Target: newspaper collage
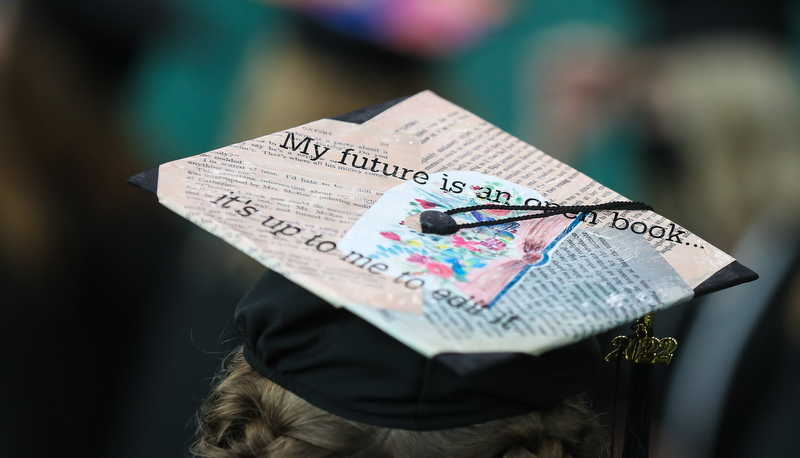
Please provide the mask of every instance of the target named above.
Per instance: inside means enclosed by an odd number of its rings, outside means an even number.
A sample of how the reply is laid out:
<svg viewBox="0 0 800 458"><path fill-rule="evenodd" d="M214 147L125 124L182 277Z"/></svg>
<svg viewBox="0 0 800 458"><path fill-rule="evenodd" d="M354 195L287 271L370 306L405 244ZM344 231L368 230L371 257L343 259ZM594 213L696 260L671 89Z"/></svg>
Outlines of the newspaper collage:
<svg viewBox="0 0 800 458"><path fill-rule="evenodd" d="M345 307L426 356L450 352L518 351L539 354L692 298L694 288L735 260L674 222L650 211L609 211L569 214L462 230L447 236L420 234L404 224L407 217L425 210L442 210L480 204L552 206L596 204L627 199L576 170L431 92L420 92L361 124L325 119L160 166L157 192L161 203L336 306ZM469 212L457 217L465 222L501 218L518 213L495 209Z"/></svg>

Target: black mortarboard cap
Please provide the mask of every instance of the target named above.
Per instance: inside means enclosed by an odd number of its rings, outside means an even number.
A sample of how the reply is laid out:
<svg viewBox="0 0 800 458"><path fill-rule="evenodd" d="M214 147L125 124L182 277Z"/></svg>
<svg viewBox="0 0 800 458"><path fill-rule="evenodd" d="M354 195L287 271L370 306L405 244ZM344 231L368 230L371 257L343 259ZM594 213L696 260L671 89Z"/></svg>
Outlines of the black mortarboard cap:
<svg viewBox="0 0 800 458"><path fill-rule="evenodd" d="M169 163L131 179L133 183L157 193L165 205L260 261L269 269L237 307L235 322L243 337L245 358L256 371L320 408L349 419L382 426L419 430L448 428L491 420L551 406L590 387L601 359L594 335L696 296L755 279L756 275L731 257L676 224L623 197L472 114L428 92L415 95ZM431 209L451 216L459 226L440 233L422 233L413 223L414 215Z"/></svg>

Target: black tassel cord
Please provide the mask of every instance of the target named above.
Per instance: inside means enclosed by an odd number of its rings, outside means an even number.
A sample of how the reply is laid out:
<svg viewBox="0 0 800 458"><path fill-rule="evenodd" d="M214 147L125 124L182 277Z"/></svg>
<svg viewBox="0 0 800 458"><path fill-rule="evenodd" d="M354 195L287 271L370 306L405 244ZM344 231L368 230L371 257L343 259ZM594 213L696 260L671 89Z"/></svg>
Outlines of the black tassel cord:
<svg viewBox="0 0 800 458"><path fill-rule="evenodd" d="M548 206L539 206L487 204L456 208L444 211L428 210L420 213L420 221L423 233L429 233L443 235L448 235L463 229L502 224L530 219L543 218L556 215L575 214L608 210L652 210L651 206L641 202L625 201L615 201L592 205ZM519 211L534 211L535 213L499 219L458 224L451 215L479 210L490 210L493 209Z"/></svg>
<svg viewBox="0 0 800 458"><path fill-rule="evenodd" d="M448 210L443 213L450 215L485 209L494 209L527 211L541 211L541 213L532 214L489 221L484 221L472 223L458 224L459 229L464 228L469 228L506 223L529 219L542 218L562 214L576 214L586 212L609 210L652 210L652 207L642 202L622 201L609 202L593 205L553 206L542 207L540 206L514 206L491 204L457 208Z"/></svg>

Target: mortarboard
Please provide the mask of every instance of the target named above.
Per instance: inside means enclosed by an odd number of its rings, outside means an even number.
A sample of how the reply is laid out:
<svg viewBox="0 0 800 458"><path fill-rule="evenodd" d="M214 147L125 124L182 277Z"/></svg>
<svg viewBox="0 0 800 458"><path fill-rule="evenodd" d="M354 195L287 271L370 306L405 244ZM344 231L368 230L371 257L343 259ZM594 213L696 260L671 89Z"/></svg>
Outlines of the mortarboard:
<svg viewBox="0 0 800 458"><path fill-rule="evenodd" d="M549 406L589 388L601 359L594 335L697 296L755 279L756 275L724 252L645 206L633 202L458 106L428 91L329 119L324 119L166 164L132 178L130 182L156 193L161 203L270 268L238 306L235 321L243 337L245 358L257 372L326 411L378 426L425 430L448 428L500 418ZM618 356L647 363L670 360L672 348L648 336L644 328L643 345L620 341Z"/></svg>

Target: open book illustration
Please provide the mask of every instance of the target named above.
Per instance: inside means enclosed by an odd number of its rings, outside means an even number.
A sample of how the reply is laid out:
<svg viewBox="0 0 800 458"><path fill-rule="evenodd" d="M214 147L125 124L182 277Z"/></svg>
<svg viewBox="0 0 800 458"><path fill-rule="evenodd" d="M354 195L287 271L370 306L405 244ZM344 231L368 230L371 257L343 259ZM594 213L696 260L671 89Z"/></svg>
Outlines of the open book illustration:
<svg viewBox="0 0 800 458"><path fill-rule="evenodd" d="M448 235L425 233L407 222L409 217L425 212L495 204L452 216L459 223L490 221L532 213L503 206L549 207L599 204L628 199L430 91L329 119L324 119L173 162L130 179L133 183L155 192L164 205L337 307L344 307L428 357L445 352L523 352L539 354L601 332L694 297L756 279L757 275L684 227L650 210L608 210L561 214L461 229Z"/></svg>

